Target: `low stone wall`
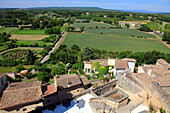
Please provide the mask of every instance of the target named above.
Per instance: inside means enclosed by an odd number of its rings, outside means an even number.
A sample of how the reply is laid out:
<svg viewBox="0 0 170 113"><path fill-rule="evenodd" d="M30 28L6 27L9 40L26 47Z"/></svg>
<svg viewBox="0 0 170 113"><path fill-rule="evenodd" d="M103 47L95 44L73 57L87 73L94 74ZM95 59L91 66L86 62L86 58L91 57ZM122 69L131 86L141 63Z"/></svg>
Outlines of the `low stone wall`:
<svg viewBox="0 0 170 113"><path fill-rule="evenodd" d="M109 92L104 95L102 95L102 97L106 97L110 95L111 94L116 94L114 93L119 92L122 96L123 94L123 97L117 100L113 100L115 99L109 98L112 99L112 101L116 102L117 104L118 102L118 106L116 107L122 107L126 105L127 105L128 101L128 95L124 93L124 92L119 89L115 89L115 90Z"/></svg>
<svg viewBox="0 0 170 113"><path fill-rule="evenodd" d="M117 77L118 82L118 86L123 89L123 90L128 91L134 94L140 93L143 89L138 85L134 83L134 82L130 80L126 77L120 73L119 73Z"/></svg>
<svg viewBox="0 0 170 113"><path fill-rule="evenodd" d="M118 108L118 102L114 102L112 99L105 97L93 97L95 98L91 98L90 101L94 101L101 102L106 103L104 104L111 106L115 106L112 108Z"/></svg>
<svg viewBox="0 0 170 113"><path fill-rule="evenodd" d="M118 80L114 80L109 82L108 83L98 87L98 88L91 90L98 96L104 95L106 92L109 92L115 89L116 89L117 81Z"/></svg>

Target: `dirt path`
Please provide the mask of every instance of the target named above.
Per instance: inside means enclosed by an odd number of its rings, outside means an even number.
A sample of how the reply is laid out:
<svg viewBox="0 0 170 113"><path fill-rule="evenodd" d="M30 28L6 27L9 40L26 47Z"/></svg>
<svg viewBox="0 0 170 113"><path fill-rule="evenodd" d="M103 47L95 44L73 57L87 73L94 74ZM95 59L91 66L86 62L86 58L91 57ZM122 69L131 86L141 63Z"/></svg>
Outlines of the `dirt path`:
<svg viewBox="0 0 170 113"><path fill-rule="evenodd" d="M46 62L49 58L50 54L55 51L56 51L56 50L65 39L68 33L66 32L64 32L64 34L62 36L54 46L51 51L49 51L47 55L41 60L41 64L42 63Z"/></svg>
<svg viewBox="0 0 170 113"><path fill-rule="evenodd" d="M167 42L162 41L162 40L158 35L154 34L151 35L153 35L157 37L161 42L169 48L170 48L170 44L165 43ZM151 33L146 32L145 33L149 34ZM141 30L136 30L139 31ZM140 31L143 32L145 31Z"/></svg>
<svg viewBox="0 0 170 113"><path fill-rule="evenodd" d="M170 48L170 44L165 43L167 42L162 41L162 40L158 35L154 34L161 42L169 48Z"/></svg>

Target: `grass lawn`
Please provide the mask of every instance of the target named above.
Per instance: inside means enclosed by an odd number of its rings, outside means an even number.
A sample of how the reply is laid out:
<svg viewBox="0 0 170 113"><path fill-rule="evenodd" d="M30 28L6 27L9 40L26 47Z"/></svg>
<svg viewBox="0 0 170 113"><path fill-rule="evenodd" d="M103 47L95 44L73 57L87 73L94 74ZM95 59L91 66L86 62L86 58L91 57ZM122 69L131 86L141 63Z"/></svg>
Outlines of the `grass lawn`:
<svg viewBox="0 0 170 113"><path fill-rule="evenodd" d="M11 35L11 38L19 40L34 40L32 41L37 40L41 40L45 38L45 37L49 37L49 35L13 35L15 34Z"/></svg>
<svg viewBox="0 0 170 113"><path fill-rule="evenodd" d="M4 32L9 33L15 32L14 31L18 28L14 27L1 27L0 29L0 33Z"/></svg>
<svg viewBox="0 0 170 113"><path fill-rule="evenodd" d="M144 39L134 38L126 36L121 36L119 35L115 36L103 34L104 35L96 34L90 34L72 33L68 33L68 34L63 44L65 44L69 47L70 47L75 44L79 46L81 49L87 46L93 48L102 49L100 50L117 51L124 51L129 50L135 52L144 52L148 51L157 50L166 53L170 53L170 49L167 47L162 43L159 40L155 39Z"/></svg>
<svg viewBox="0 0 170 113"><path fill-rule="evenodd" d="M98 22L90 21L90 23L74 23L73 25L76 27L86 27L84 28L94 27L98 26L99 28L102 27L114 27L111 25Z"/></svg>
<svg viewBox="0 0 170 113"><path fill-rule="evenodd" d="M33 44L38 43L38 45L43 46L45 44L46 45L50 45L51 43L40 41L42 40L36 41L37 40L34 41L30 40L26 41L22 40L21 40L17 41L18 46L19 45L24 44L29 45Z"/></svg>
<svg viewBox="0 0 170 113"><path fill-rule="evenodd" d="M17 30L13 32L13 34L20 35L46 35L44 30Z"/></svg>
<svg viewBox="0 0 170 113"><path fill-rule="evenodd" d="M137 37L138 36L142 36L148 38L155 38L157 37L151 34L148 34L143 32L131 29L113 29L109 28L108 30L108 28L104 29L100 28L96 29L97 28L86 28L86 31L84 32L90 33L94 33L101 34L99 33L103 32L103 34L110 34L117 35L128 36L132 36L132 35Z"/></svg>
<svg viewBox="0 0 170 113"><path fill-rule="evenodd" d="M13 67L0 67L0 73L1 73L14 72L15 70L15 66ZM33 67L33 65L25 65L23 66L27 69Z"/></svg>

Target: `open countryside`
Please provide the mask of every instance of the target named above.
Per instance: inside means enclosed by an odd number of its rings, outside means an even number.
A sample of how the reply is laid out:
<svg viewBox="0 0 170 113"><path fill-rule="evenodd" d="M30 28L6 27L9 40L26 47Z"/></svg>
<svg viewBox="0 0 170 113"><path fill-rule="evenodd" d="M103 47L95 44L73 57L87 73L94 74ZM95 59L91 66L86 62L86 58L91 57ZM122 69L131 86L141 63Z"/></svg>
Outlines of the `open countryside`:
<svg viewBox="0 0 170 113"><path fill-rule="evenodd" d="M68 34L64 42L62 43L67 45L70 47L74 45L75 44L82 48L83 50L83 48L89 46L87 47L95 48L103 50L114 51L125 51L129 50L135 52L143 52L155 50L161 51L166 53L170 53L170 48L166 47L163 43L162 44L159 40L155 39L154 40L150 39L142 39L135 37L126 36L118 35L112 35L114 36L107 34L109 35L105 34L101 35L102 34L90 34L72 33L68 33Z"/></svg>
<svg viewBox="0 0 170 113"><path fill-rule="evenodd" d="M170 13L165 11L170 11L170 7L166 4L170 3L166 0L162 1L158 0L143 1L125 0L118 1L112 0L99 1L93 0L80 1L58 0L38 0L34 1L30 0L9 0L5 1L0 1L0 113L6 113L10 112L15 113L170 113L170 99L169 101L170 76ZM136 8L143 11L138 12L130 11L121 11L122 7L129 9ZM146 13L145 9L157 12ZM115 6L121 9L112 10ZM103 7L89 7L91 5ZM64 6L62 7L54 7L56 6Z"/></svg>

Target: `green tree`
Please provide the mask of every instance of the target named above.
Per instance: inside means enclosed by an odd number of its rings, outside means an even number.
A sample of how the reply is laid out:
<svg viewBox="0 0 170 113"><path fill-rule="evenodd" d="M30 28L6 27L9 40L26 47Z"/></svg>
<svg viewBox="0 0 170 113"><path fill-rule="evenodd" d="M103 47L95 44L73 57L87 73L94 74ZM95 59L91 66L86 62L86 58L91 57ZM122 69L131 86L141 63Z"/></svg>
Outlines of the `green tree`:
<svg viewBox="0 0 170 113"><path fill-rule="evenodd" d="M65 68L61 66L55 66L57 67L53 67L51 73L51 74L53 77L57 75L55 74L60 75L65 74Z"/></svg>
<svg viewBox="0 0 170 113"><path fill-rule="evenodd" d="M36 61L36 55L34 55L34 52L29 49L28 50L26 56L26 60L27 64L31 65L35 63L34 62Z"/></svg>
<svg viewBox="0 0 170 113"><path fill-rule="evenodd" d="M20 64L16 66L16 72L21 72L19 71L25 70L24 66L21 64Z"/></svg>
<svg viewBox="0 0 170 113"><path fill-rule="evenodd" d="M74 44L71 48L72 49L77 51L81 51L80 47Z"/></svg>
<svg viewBox="0 0 170 113"><path fill-rule="evenodd" d="M125 25L128 29L130 25L126 23Z"/></svg>
<svg viewBox="0 0 170 113"><path fill-rule="evenodd" d="M108 67L104 67L100 66L99 69L99 76L101 77L106 74L108 74L109 68Z"/></svg>
<svg viewBox="0 0 170 113"><path fill-rule="evenodd" d="M89 48L90 47L85 47L82 52L83 58L83 60L88 61L89 61L89 60L94 58L94 53L93 49Z"/></svg>

